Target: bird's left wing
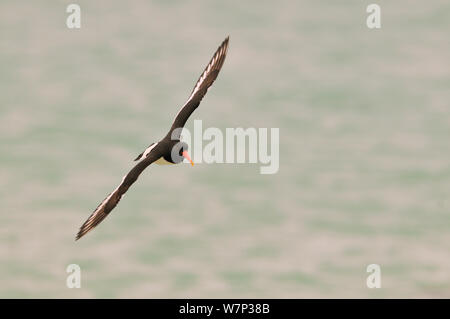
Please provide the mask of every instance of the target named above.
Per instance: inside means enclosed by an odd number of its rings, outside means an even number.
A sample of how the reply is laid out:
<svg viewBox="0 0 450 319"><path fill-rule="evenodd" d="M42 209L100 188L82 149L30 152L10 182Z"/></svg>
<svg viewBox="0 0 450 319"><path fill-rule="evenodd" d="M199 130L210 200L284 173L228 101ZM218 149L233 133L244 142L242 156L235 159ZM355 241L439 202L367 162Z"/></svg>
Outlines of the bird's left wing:
<svg viewBox="0 0 450 319"><path fill-rule="evenodd" d="M85 222L81 227L76 236L76 240L80 239L83 236L95 227L102 221L103 221L119 202L123 195L136 180L145 168L161 157L161 152L157 146L148 155L132 168L130 172L123 178L119 186L104 199Z"/></svg>
<svg viewBox="0 0 450 319"><path fill-rule="evenodd" d="M213 83L217 77L221 68L223 65L228 49L229 37L227 37L218 48L210 61L202 73L193 89L192 93L186 102L177 114L168 135L171 135L175 129L184 127L187 120L198 106L205 95L208 89Z"/></svg>

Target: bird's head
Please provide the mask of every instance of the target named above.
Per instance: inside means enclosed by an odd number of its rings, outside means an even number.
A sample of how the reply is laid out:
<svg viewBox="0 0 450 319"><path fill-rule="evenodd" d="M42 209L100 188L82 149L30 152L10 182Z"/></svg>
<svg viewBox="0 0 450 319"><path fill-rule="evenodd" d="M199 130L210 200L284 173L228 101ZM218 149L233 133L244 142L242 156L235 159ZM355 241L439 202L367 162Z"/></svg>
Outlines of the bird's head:
<svg viewBox="0 0 450 319"><path fill-rule="evenodd" d="M174 145L171 152L171 156L172 162L176 164L181 163L185 158L191 163L192 167L194 164L190 157L188 153L188 147L187 143L183 142L180 141Z"/></svg>

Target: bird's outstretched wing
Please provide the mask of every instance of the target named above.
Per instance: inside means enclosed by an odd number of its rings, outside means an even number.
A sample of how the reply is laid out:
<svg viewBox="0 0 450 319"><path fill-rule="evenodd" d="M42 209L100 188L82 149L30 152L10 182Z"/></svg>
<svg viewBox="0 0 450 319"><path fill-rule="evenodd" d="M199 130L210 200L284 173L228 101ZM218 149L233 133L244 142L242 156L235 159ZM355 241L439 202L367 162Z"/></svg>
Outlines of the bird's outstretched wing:
<svg viewBox="0 0 450 319"><path fill-rule="evenodd" d="M191 94L187 101L177 114L168 135L171 135L175 129L184 127L187 120L198 106L205 95L208 89L213 83L217 77L226 57L229 40L228 36L219 47L206 67L195 85ZM180 138L178 136L174 138Z"/></svg>
<svg viewBox="0 0 450 319"><path fill-rule="evenodd" d="M123 195L136 180L145 168L161 157L161 152L158 147L154 147L148 155L132 168L130 172L123 178L119 186L104 199L85 222L80 228L80 229L76 236L76 240L80 239L83 236L95 227L102 221L103 221L119 202Z"/></svg>

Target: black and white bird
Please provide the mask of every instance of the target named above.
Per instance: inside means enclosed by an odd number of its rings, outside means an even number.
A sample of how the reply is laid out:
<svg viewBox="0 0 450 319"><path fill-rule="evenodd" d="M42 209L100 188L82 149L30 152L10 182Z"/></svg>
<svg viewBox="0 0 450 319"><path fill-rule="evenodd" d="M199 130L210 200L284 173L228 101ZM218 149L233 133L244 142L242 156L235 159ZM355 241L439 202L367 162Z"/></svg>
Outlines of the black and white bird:
<svg viewBox="0 0 450 319"><path fill-rule="evenodd" d="M139 162L134 166L128 174L124 176L119 186L104 199L85 222L81 227L76 236L76 240L79 239L103 221L119 202L123 195L138 178L141 173L152 163L161 164L177 164L181 162L186 158L193 166L194 164L188 154L188 145L180 140L180 134L186 122L190 116L199 105L206 93L217 77L226 57L229 40L228 36L222 43L217 50L201 75L193 89L191 94L186 102L181 108L175 117L174 121L169 131L165 137L157 143L153 143L134 160Z"/></svg>

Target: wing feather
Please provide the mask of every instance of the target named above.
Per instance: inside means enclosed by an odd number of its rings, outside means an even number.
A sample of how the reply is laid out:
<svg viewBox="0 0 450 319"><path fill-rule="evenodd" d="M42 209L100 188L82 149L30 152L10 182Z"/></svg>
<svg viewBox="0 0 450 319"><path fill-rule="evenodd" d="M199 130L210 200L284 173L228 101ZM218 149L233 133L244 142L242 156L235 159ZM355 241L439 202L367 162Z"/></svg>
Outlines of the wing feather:
<svg viewBox="0 0 450 319"><path fill-rule="evenodd" d="M131 169L131 170L127 175L123 177L122 181L116 189L112 192L101 202L90 216L80 228L80 229L76 236L76 240L80 239L83 236L94 228L108 216L108 215L116 206L132 184L136 181L144 169L162 156L158 148L153 148L150 154Z"/></svg>
<svg viewBox="0 0 450 319"><path fill-rule="evenodd" d="M172 126L168 134L172 134L173 130L184 127L187 120L198 106L205 95L208 89L216 79L224 63L228 48L229 38L228 36L218 48L210 61L200 76L193 89L192 92L187 101L179 111L176 116Z"/></svg>

